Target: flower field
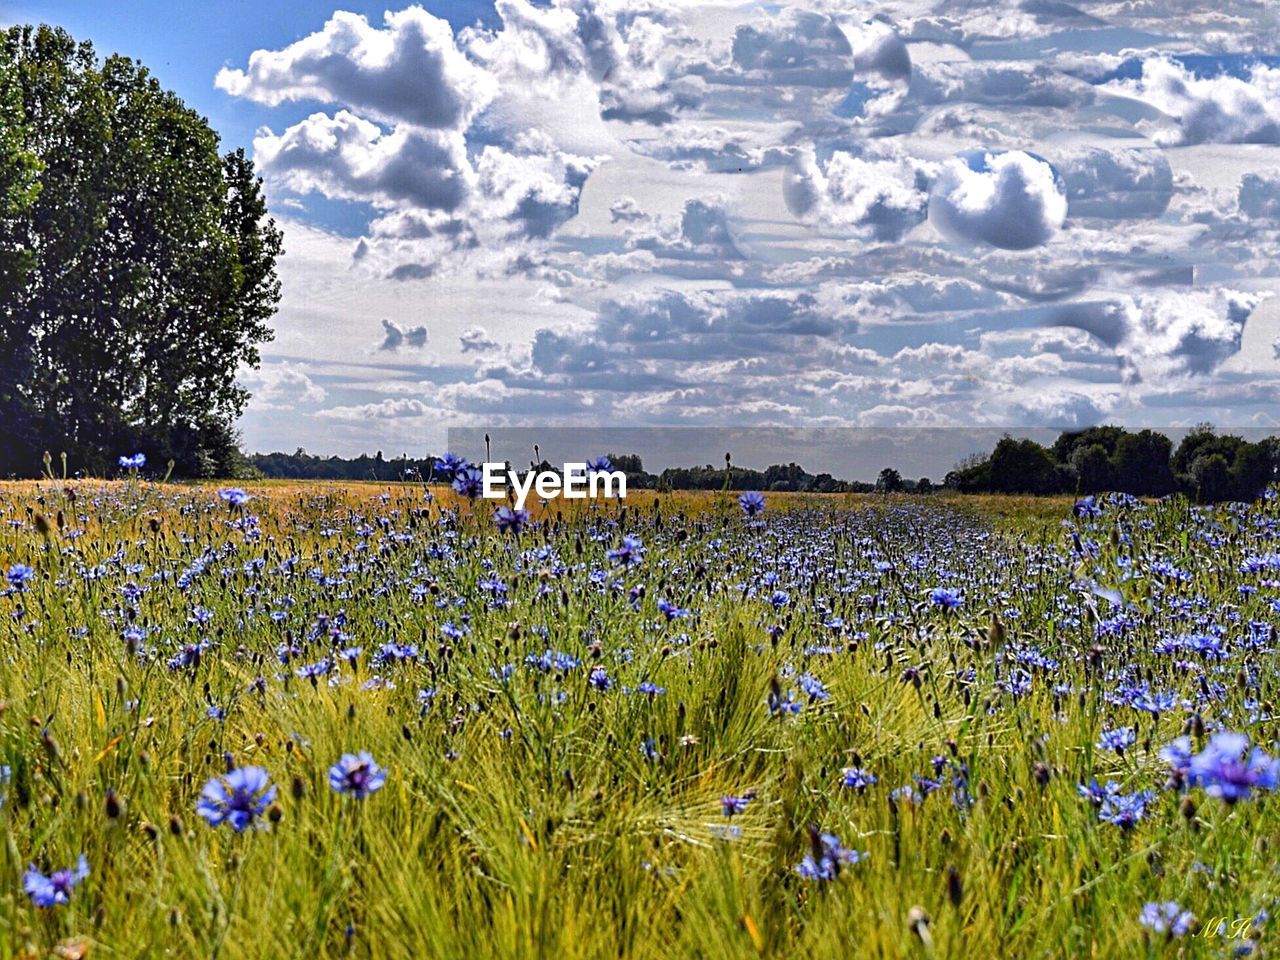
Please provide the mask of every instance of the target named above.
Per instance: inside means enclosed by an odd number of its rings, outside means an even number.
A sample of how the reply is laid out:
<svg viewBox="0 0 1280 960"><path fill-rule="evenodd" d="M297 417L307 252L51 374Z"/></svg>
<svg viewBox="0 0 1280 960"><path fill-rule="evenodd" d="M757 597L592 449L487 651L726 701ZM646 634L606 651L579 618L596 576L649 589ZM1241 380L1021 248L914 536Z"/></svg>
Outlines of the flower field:
<svg viewBox="0 0 1280 960"><path fill-rule="evenodd" d="M1273 938L1280 817L1276 668L1280 617L1280 497L1208 508L1119 497L1023 502L976 499L635 494L624 502L499 510L441 487L269 483L237 490L131 481L0 485L0 957L966 957L1266 956Z"/></svg>

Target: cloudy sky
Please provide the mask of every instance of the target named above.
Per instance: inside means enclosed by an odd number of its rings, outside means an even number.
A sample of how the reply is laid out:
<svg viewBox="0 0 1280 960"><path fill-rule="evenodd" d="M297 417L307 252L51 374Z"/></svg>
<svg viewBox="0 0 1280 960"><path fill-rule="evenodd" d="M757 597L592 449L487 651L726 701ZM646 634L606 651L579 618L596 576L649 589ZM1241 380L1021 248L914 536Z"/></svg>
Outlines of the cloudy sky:
<svg viewBox="0 0 1280 960"><path fill-rule="evenodd" d="M437 452L449 426L1067 427L1102 422L1170 428L1206 420L1235 428L1280 426L1280 18L1273 4L1245 0L967 3L963 0L717 4L697 0L507 0L398 6L323 3L76 3L10 5L4 19L54 21L108 49L137 56L256 161L285 234L284 299L261 369L242 376L256 395L241 427L249 450Z"/></svg>

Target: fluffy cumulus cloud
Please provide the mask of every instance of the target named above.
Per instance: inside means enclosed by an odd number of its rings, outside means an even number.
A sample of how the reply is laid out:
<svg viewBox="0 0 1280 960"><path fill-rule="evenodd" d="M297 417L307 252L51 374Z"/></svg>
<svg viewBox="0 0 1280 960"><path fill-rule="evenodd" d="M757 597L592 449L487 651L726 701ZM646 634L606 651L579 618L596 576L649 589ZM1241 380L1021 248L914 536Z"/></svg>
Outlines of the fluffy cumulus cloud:
<svg viewBox="0 0 1280 960"><path fill-rule="evenodd" d="M382 351L395 353L402 348L413 349L421 349L428 343L428 329L423 325L404 327L388 319L383 319L381 322L384 333L383 339L377 348Z"/></svg>
<svg viewBox="0 0 1280 960"><path fill-rule="evenodd" d="M831 17L785 7L779 12L757 23L741 25L735 29L732 47L732 63L737 75L754 86L832 88L847 86L853 79L853 48L845 34Z"/></svg>
<svg viewBox="0 0 1280 960"><path fill-rule="evenodd" d="M1053 315L1053 321L1082 328L1116 350L1136 375L1148 380L1180 375L1208 375L1238 350L1246 320L1262 299L1259 295L1227 289L1197 291L1165 291L1147 294L1125 294L1109 300L1069 305Z"/></svg>
<svg viewBox="0 0 1280 960"><path fill-rule="evenodd" d="M277 340L262 369L241 379L256 395L250 411L324 408L315 448L334 438L358 448L372 430L395 446L454 419L468 422L893 424L1082 424L1109 417L1135 423L1260 421L1273 408L1280 372L1275 305L1259 306L1280 288L1280 167L1265 148L1280 141L1280 34L1251 0L1076 5L1038 0L951 3L897 0L874 11L828 1L713 5L674 0L494 0L492 12L470 26L410 5L375 18L340 12L297 25L295 40L228 65L213 82L261 120L253 151L289 249Z"/></svg>
<svg viewBox="0 0 1280 960"><path fill-rule="evenodd" d="M1056 71L1046 65L999 61L962 61L936 62L917 66L912 93L920 101L929 105L961 102L989 105L1016 105L1042 108L1062 108L1085 105L1093 99L1094 93L1086 83Z"/></svg>
<svg viewBox="0 0 1280 960"><path fill-rule="evenodd" d="M499 344L491 338L482 326L474 326L467 329L460 335L459 339L462 352L484 352L497 349Z"/></svg>
<svg viewBox="0 0 1280 960"><path fill-rule="evenodd" d="M706 199L694 199L686 202L679 217L669 225L659 224L659 232L637 231L628 243L633 249L651 251L657 258L719 262L743 260L743 255L735 244L722 202L716 198Z"/></svg>
<svg viewBox="0 0 1280 960"><path fill-rule="evenodd" d="M238 378L239 384L252 392L252 404L259 410L281 411L292 410L299 405L318 404L326 399L326 391L314 382L300 366L290 363L269 363L256 370L244 370Z"/></svg>
<svg viewBox="0 0 1280 960"><path fill-rule="evenodd" d="M1257 173L1247 173L1241 178L1237 195L1239 210L1246 216L1251 218L1276 221L1280 219L1280 169Z"/></svg>
<svg viewBox="0 0 1280 960"><path fill-rule="evenodd" d="M1028 249L1048 242L1062 225L1067 213L1067 200L1062 179L1046 160L1023 151L989 152L976 150L946 162L933 186L929 206L930 220L946 235L961 242L980 243L1011 250Z"/></svg>
<svg viewBox="0 0 1280 960"><path fill-rule="evenodd" d="M1173 196L1173 172L1168 160L1160 149L1141 147L1106 148L1095 146L1082 146L1055 153L1053 160L1062 177L1068 201L1068 213L1073 217L1095 217L1111 219L1157 217L1165 212Z"/></svg>
<svg viewBox="0 0 1280 960"><path fill-rule="evenodd" d="M342 105L381 121L429 128L458 130L466 127L471 117L493 97L496 86L491 76L473 64L457 47L450 24L415 6L402 11L387 13L384 29L373 27L364 16L339 11L318 31L278 51L258 50L250 56L247 70L224 68L216 75L216 85L229 93L273 106L288 101L312 101Z"/></svg>
<svg viewBox="0 0 1280 960"><path fill-rule="evenodd" d="M881 160L858 157L843 151L834 152L825 164L818 162L813 149L809 148L800 153L787 171L784 183L784 197L788 207L798 218L832 231L852 234L880 241L896 241L925 218L927 212L930 166L903 157Z"/></svg>
<svg viewBox="0 0 1280 960"><path fill-rule="evenodd" d="M461 136L455 132L399 128L389 134L373 123L344 110L331 117L316 113L277 136L267 131L255 138L255 155L264 174L299 194L318 193L330 198L366 201L381 207L407 206L418 209L454 210L465 201L475 177Z"/></svg>
<svg viewBox="0 0 1280 960"><path fill-rule="evenodd" d="M1170 58L1156 56L1143 61L1137 78L1120 77L1109 84L1110 88L1150 104L1174 121L1176 126L1156 130L1156 142L1174 145L1209 143L1280 144L1280 68L1259 63L1250 64L1247 58L1220 58L1207 62L1192 59L1189 64Z"/></svg>

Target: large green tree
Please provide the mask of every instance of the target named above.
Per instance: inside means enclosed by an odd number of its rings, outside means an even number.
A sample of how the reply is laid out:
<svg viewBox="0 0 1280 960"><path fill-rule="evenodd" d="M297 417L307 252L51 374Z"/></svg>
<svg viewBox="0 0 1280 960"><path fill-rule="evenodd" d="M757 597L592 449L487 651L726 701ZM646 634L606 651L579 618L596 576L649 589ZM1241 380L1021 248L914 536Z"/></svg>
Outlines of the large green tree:
<svg viewBox="0 0 1280 960"><path fill-rule="evenodd" d="M266 211L260 183L243 151L221 155L217 133L140 65L120 55L99 61L89 43L78 43L61 29L16 27L3 34L3 56L12 67L23 124L19 149L39 162L38 187L23 215L4 220L0 248L24 251L27 268L18 287L0 303L0 397L9 396L9 423L0 433L0 472L31 473L45 450L66 453L73 466L93 473L108 470L118 454L141 450L155 463L173 459L180 474L199 476L224 472L236 451L232 425L248 398L235 379L237 369L259 363L258 345L272 338L268 322L281 295L275 268L282 237Z"/></svg>

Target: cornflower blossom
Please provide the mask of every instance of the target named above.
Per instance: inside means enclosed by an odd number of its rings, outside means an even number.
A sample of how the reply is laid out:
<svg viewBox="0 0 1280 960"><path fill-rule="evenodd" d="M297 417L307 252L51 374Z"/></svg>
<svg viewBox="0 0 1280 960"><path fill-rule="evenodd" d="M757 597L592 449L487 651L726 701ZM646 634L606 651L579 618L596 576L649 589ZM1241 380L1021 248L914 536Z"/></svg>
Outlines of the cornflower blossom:
<svg viewBox="0 0 1280 960"><path fill-rule="evenodd" d="M1280 759L1273 758L1259 747L1250 748L1249 738L1242 733L1220 732L1213 735L1203 750L1197 754L1192 753L1190 738L1179 737L1161 751L1161 757L1170 764L1177 780L1189 786L1200 786L1207 794L1220 798L1230 805L1249 797L1254 790L1275 790L1280 784Z"/></svg>
<svg viewBox="0 0 1280 960"><path fill-rule="evenodd" d="M230 506L237 508L245 506L252 498L247 492L242 489L237 487L227 488L218 490L218 497Z"/></svg>
<svg viewBox="0 0 1280 960"><path fill-rule="evenodd" d="M515 534L519 534L530 523L530 513L524 509L519 509L507 506L498 507L494 514L494 521L499 530Z"/></svg>
<svg viewBox="0 0 1280 960"><path fill-rule="evenodd" d="M829 833L820 833L815 830L811 834L811 850L795 868L797 873L806 879L820 881L830 881L836 879L844 867L858 864L868 856L856 850L843 847L838 837Z"/></svg>
<svg viewBox="0 0 1280 960"><path fill-rule="evenodd" d="M337 793L351 796L357 799L363 799L382 788L386 780L386 773L375 761L368 751L361 751L357 754L344 754L328 771L330 787Z"/></svg>
<svg viewBox="0 0 1280 960"><path fill-rule="evenodd" d="M23 883L24 890L34 905L40 908L48 908L69 903L72 891L89 875L89 867L85 854L80 854L75 867L57 870L46 876L32 864L24 874Z"/></svg>
<svg viewBox="0 0 1280 960"><path fill-rule="evenodd" d="M930 600L936 606L948 611L958 609L962 604L962 600L956 592L948 588L939 586L933 589L930 594Z"/></svg>
<svg viewBox="0 0 1280 960"><path fill-rule="evenodd" d="M641 539L631 535L625 535L620 546L607 552L607 556L610 561L626 567L638 562L643 558L645 551Z"/></svg>
<svg viewBox="0 0 1280 960"><path fill-rule="evenodd" d="M1139 923L1155 932L1172 938L1185 936L1193 929L1194 917L1191 911L1185 910L1175 901L1167 901L1162 903L1150 902L1145 904L1139 917Z"/></svg>
<svg viewBox="0 0 1280 960"><path fill-rule="evenodd" d="M470 499L480 496L483 490L483 473L478 469L473 467L465 466L457 470L452 481L452 487L457 493Z"/></svg>
<svg viewBox="0 0 1280 960"><path fill-rule="evenodd" d="M267 770L257 766L247 766L234 769L224 775L211 778L203 788L196 812L214 828L228 822L236 833L241 833L263 815L277 796L277 788L271 783Z"/></svg>
<svg viewBox="0 0 1280 960"><path fill-rule="evenodd" d="M1118 754L1123 754L1124 750L1136 742L1136 732L1130 727L1121 727L1111 730L1104 731L1100 734L1096 745L1099 750L1112 751Z"/></svg>
<svg viewBox="0 0 1280 960"><path fill-rule="evenodd" d="M861 792L878 782L878 777L866 770L857 766L845 768L842 772L841 785L846 788L855 789Z"/></svg>

